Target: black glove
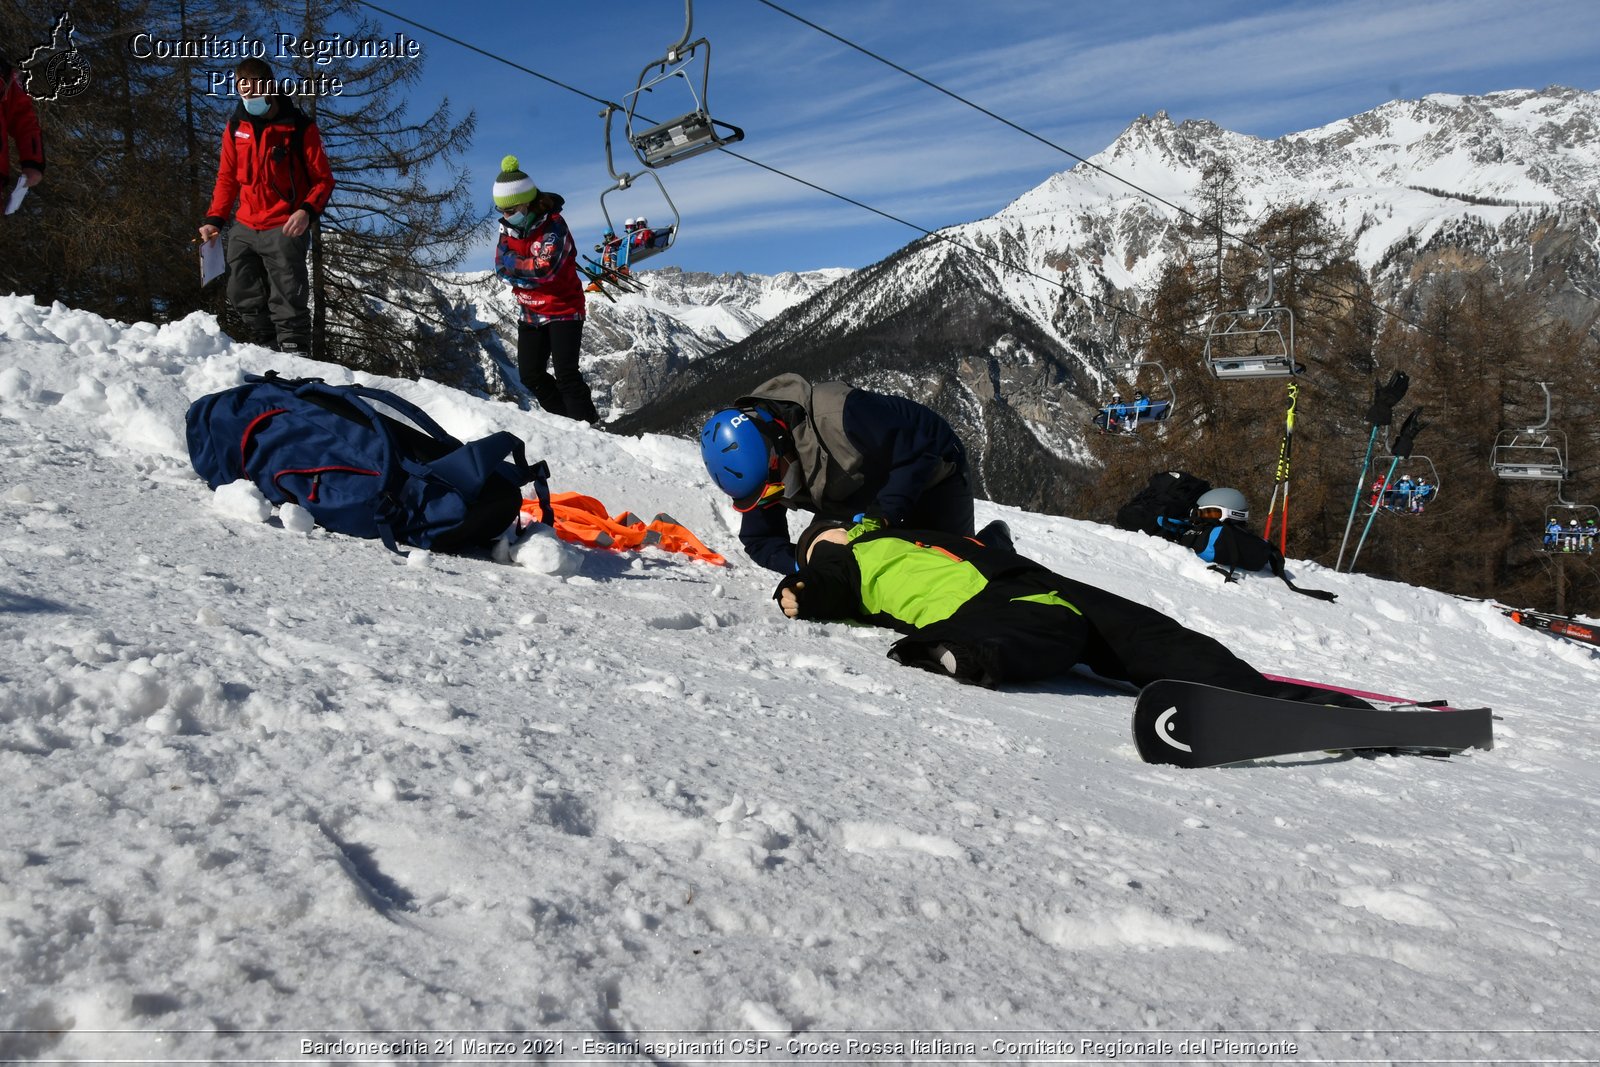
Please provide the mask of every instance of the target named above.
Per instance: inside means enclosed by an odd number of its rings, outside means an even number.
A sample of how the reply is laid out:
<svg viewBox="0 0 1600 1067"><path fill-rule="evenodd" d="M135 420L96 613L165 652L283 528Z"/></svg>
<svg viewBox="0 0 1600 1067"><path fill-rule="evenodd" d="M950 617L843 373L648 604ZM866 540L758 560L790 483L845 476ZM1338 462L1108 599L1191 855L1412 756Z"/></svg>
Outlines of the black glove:
<svg viewBox="0 0 1600 1067"><path fill-rule="evenodd" d="M1411 456L1417 434L1429 424L1421 420L1423 408L1418 406L1405 419L1391 449L1391 454L1397 458L1407 458Z"/></svg>
<svg viewBox="0 0 1600 1067"><path fill-rule="evenodd" d="M1404 371L1395 370L1386 384L1375 384L1372 404L1367 415L1367 421L1373 426L1389 426L1392 422L1394 406L1402 400L1409 388L1409 377Z"/></svg>

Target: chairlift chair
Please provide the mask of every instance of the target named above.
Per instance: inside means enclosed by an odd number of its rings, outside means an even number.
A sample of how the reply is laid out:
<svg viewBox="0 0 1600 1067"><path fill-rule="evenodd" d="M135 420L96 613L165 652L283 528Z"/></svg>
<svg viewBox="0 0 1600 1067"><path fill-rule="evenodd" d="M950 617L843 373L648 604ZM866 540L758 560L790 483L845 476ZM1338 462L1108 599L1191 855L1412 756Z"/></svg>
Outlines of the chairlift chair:
<svg viewBox="0 0 1600 1067"><path fill-rule="evenodd" d="M629 268L641 261L668 250L674 245L681 226L681 216L664 186L653 172L644 172L655 179L662 197L672 214L673 224L664 228L652 227L652 240L649 244L635 245L630 234L614 225L607 203L607 196L628 189L637 175L629 175L626 181L620 181L604 190L601 195L601 205L607 228L623 240L616 253L616 264L618 268Z"/></svg>
<svg viewBox="0 0 1600 1067"><path fill-rule="evenodd" d="M611 103L602 114L605 120L606 163L614 183L601 192L600 203L607 229L624 240L617 252L616 267L620 270L667 250L674 245L681 228L681 216L659 175L650 169L637 173L619 173L615 167L612 151L612 116L620 108ZM628 190L639 178L647 175L656 185L673 219L672 224L664 229L653 228L654 238L648 245L636 246L626 234L616 226L610 212L607 200L612 194Z"/></svg>
<svg viewBox="0 0 1600 1067"><path fill-rule="evenodd" d="M1204 358L1208 371L1219 380L1291 377L1305 370L1294 358L1294 316L1290 309L1280 306L1221 312L1213 317L1205 343Z"/></svg>
<svg viewBox="0 0 1600 1067"><path fill-rule="evenodd" d="M1094 420L1095 425L1108 432L1114 419L1131 433L1140 426L1167 420L1175 409L1175 394L1170 375L1160 362L1148 360L1129 360L1111 364L1109 369L1131 382L1127 390L1136 395L1143 392L1148 403L1141 409L1135 400L1126 401L1121 405L1122 411L1113 411L1114 405L1109 402L1101 406ZM1141 372L1148 371L1159 377L1159 381L1153 379L1149 372L1142 376L1149 381L1148 389L1141 386Z"/></svg>
<svg viewBox="0 0 1600 1067"><path fill-rule="evenodd" d="M643 67L634 90L624 96L626 136L641 164L649 169L664 167L743 139L744 133L741 128L714 119L709 112L708 96L710 45L705 37L692 41L692 0L686 0L686 24L682 37L668 49L664 57ZM681 79L694 105L693 110L672 119L638 128L640 123L650 123L636 111L643 96L674 78ZM687 69L697 55L701 56L698 93Z"/></svg>
<svg viewBox="0 0 1600 1067"><path fill-rule="evenodd" d="M1294 314L1288 307L1274 305L1274 270L1270 254L1267 254L1267 293L1261 305L1237 311L1218 311L1212 318L1204 347L1204 362L1209 372L1219 380L1292 377L1306 369L1295 361Z"/></svg>
<svg viewBox="0 0 1600 1067"><path fill-rule="evenodd" d="M1392 463L1393 469L1386 487L1379 481L1369 491L1368 505L1390 514L1411 517L1421 516L1439 500L1440 482L1436 467L1426 455L1415 454L1396 460L1387 456L1391 464L1385 464L1381 457L1376 469L1388 472ZM1396 489L1403 482L1414 488Z"/></svg>
<svg viewBox="0 0 1600 1067"><path fill-rule="evenodd" d="M1520 429L1505 429L1497 435L1491 454L1492 471L1500 478L1511 480L1562 481L1570 475L1566 465L1567 439L1564 431L1550 429L1551 411L1551 397L1547 383L1539 382L1545 398L1545 413L1543 421L1536 425Z"/></svg>
<svg viewBox="0 0 1600 1067"><path fill-rule="evenodd" d="M1600 537L1600 506L1560 502L1547 506L1545 513L1545 525L1541 539L1541 547L1548 553L1575 553L1592 554Z"/></svg>
<svg viewBox="0 0 1600 1067"><path fill-rule="evenodd" d="M1491 455L1492 469L1499 478L1510 480L1563 481L1569 474L1565 462L1566 448L1565 432L1548 430L1506 430L1498 434Z"/></svg>

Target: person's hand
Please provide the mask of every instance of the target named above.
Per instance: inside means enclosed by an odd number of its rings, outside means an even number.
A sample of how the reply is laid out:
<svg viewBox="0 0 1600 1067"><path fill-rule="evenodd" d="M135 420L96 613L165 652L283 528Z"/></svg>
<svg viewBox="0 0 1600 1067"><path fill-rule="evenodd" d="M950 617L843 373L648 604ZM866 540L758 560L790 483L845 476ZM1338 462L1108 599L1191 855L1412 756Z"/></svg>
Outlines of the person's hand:
<svg viewBox="0 0 1600 1067"><path fill-rule="evenodd" d="M199 236L202 243L208 242L217 237L220 232L217 227L209 224L203 224L198 229Z"/></svg>
<svg viewBox="0 0 1600 1067"><path fill-rule="evenodd" d="M799 607L797 593L804 589L804 582L797 582L791 587L786 587L781 590L779 596L779 604L785 615L790 618L797 618L799 614Z"/></svg>
<svg viewBox="0 0 1600 1067"><path fill-rule="evenodd" d="M293 213L282 227L283 234L290 237L297 237L303 234L309 229L310 221L310 214L306 209L302 208Z"/></svg>
<svg viewBox="0 0 1600 1067"><path fill-rule="evenodd" d="M37 168L27 166L23 166L21 169L27 185L30 189L38 185L43 179L43 172Z"/></svg>
<svg viewBox="0 0 1600 1067"><path fill-rule="evenodd" d="M882 515L862 512L852 517L853 524L848 531L848 539L852 541L861 536L886 528L889 524Z"/></svg>

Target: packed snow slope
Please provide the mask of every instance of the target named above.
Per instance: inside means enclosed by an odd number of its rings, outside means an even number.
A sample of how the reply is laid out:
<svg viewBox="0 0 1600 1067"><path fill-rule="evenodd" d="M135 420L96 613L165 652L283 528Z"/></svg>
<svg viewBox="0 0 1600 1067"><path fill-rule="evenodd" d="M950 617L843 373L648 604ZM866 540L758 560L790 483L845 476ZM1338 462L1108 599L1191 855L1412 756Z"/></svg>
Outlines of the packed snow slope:
<svg viewBox="0 0 1600 1067"><path fill-rule="evenodd" d="M235 487L214 494L189 470L182 421L189 402L264 369L349 382L351 372L229 342L201 315L157 329L0 296L0 1052L11 1058L295 1058L312 1041L455 1040L506 1029L550 1037L570 1063L649 1059L639 1042L765 1035L782 1061L791 1042L928 1037L975 1042L974 1059L1026 1059L1015 1043L1067 1032L1115 1040L1294 1040L1300 1059L1599 1057L1600 911L1594 905L1600 800L1594 733L1600 662L1586 649L1516 627L1487 605L1293 564L1294 577L1341 594L1335 605L1299 597L1267 575L1228 585L1177 546L1083 522L980 506L980 522L1003 513L1027 554L1213 632L1262 669L1498 709L1496 750L1448 759L1325 756L1191 772L1142 765L1130 741L1131 696L1076 680L997 692L971 688L887 661L888 631L785 620L769 599L774 577L739 557L731 512L707 484L694 445L665 437L624 438L422 383L383 381L464 438L510 428L552 463L555 484L645 516L666 511L730 557L725 569L661 553L590 553L537 534L497 560L386 552L381 545L309 530ZM655 1059L705 1063L726 1054L655 1048ZM376 1057L388 1063L428 1060L416 1047Z"/></svg>

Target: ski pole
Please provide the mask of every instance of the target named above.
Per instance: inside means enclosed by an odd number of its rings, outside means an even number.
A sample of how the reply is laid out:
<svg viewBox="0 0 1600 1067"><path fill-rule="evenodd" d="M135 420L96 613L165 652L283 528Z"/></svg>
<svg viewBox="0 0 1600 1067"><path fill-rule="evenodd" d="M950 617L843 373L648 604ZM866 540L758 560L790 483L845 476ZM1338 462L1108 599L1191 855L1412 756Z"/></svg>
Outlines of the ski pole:
<svg viewBox="0 0 1600 1067"><path fill-rule="evenodd" d="M1350 570L1353 571L1355 564L1373 521L1382 504L1395 470L1401 459L1409 459L1413 453L1416 435L1429 424L1422 421L1423 407L1417 407L1407 416L1391 448L1393 459L1374 503L1361 537L1353 554Z"/></svg>
<svg viewBox="0 0 1600 1067"><path fill-rule="evenodd" d="M1394 406L1404 397L1409 387L1409 376L1405 371L1397 369L1391 375L1387 383L1374 383L1373 399L1367 414L1367 421L1373 426L1355 492L1336 564L1336 571L1340 569L1360 497L1370 466L1372 454L1379 428L1391 425Z"/></svg>
<svg viewBox="0 0 1600 1067"><path fill-rule="evenodd" d="M1288 400L1286 412L1285 433L1280 443L1280 450L1275 473L1275 483L1268 511L1264 534L1264 538L1270 542L1274 516L1277 505L1279 487L1283 490L1282 520L1280 530L1280 552L1287 552L1288 502L1293 429L1299 384L1291 382L1287 388Z"/></svg>
<svg viewBox="0 0 1600 1067"><path fill-rule="evenodd" d="M1373 425L1369 436L1369 440L1350 508L1335 568L1336 572L1342 569L1343 559L1362 491L1365 483L1379 429L1379 425Z"/></svg>
<svg viewBox="0 0 1600 1067"><path fill-rule="evenodd" d="M1353 572L1355 565L1371 527L1373 521L1382 504L1383 499L1391 482L1392 477L1401 457L1396 456L1392 460L1368 517L1362 533L1352 554L1349 572Z"/></svg>

